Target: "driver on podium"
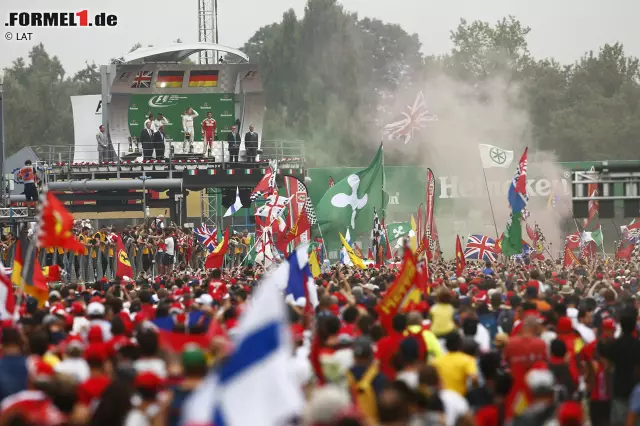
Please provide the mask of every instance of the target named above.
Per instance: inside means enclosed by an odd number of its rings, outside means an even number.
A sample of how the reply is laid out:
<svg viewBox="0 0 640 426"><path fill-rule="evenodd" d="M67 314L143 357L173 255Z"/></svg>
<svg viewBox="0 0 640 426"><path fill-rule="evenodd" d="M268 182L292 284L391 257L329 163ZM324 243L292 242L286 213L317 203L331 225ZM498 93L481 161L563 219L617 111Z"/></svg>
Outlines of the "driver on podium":
<svg viewBox="0 0 640 426"><path fill-rule="evenodd" d="M194 124L194 120L199 114L192 108L190 106L182 117L183 131L185 137L183 147L183 153L186 152L187 142L189 142L192 151L193 144Z"/></svg>
<svg viewBox="0 0 640 426"><path fill-rule="evenodd" d="M212 118L212 112L207 112L207 118L203 120L201 126L203 139L206 141L207 147L207 156L211 158L212 146L213 142L217 134L217 125L216 120Z"/></svg>

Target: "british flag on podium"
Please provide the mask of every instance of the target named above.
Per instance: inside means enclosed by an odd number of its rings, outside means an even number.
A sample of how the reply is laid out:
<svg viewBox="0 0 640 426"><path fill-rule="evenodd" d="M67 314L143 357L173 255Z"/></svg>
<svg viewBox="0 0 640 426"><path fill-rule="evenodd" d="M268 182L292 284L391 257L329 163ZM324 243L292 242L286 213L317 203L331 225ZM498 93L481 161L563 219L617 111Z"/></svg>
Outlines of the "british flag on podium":
<svg viewBox="0 0 640 426"><path fill-rule="evenodd" d="M487 261L488 260L492 262L496 260L496 251L495 240L489 237L481 235L470 235L465 246L464 257L466 259L471 259Z"/></svg>
<svg viewBox="0 0 640 426"><path fill-rule="evenodd" d="M215 225L210 228L204 224L199 227L194 229L194 233L199 241L208 251L212 251L216 248L217 244L217 228Z"/></svg>

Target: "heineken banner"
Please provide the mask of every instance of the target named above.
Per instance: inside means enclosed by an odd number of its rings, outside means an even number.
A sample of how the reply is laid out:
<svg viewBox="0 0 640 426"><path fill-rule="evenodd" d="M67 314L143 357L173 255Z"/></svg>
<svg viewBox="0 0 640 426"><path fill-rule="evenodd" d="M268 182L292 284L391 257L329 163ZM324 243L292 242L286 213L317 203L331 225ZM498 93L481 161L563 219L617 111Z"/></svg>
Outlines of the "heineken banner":
<svg viewBox="0 0 640 426"><path fill-rule="evenodd" d="M225 94L207 93L209 94L141 95L137 94L131 95L128 113L129 132L131 136L139 137L149 113L153 113L155 118L160 112L170 122L164 126L167 139L179 141L183 140L182 117L190 107L199 114L194 120L194 141L202 141L201 128L202 122L210 111L217 124L217 140L226 140L227 135L235 121L235 99L233 94Z"/></svg>

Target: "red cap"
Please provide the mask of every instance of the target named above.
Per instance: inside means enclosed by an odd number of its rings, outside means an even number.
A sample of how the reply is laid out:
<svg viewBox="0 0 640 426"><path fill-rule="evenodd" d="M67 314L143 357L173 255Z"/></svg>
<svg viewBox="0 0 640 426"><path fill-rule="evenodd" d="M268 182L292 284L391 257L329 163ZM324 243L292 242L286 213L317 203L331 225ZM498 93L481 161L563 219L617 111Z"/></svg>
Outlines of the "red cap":
<svg viewBox="0 0 640 426"><path fill-rule="evenodd" d="M146 371L137 375L135 379L134 384L136 388L140 388L148 390L153 390L158 391L163 387L164 381L154 373Z"/></svg>
<svg viewBox="0 0 640 426"><path fill-rule="evenodd" d="M562 316L564 317L559 318L557 324L557 332L560 333L568 333L572 331L573 327L572 322L570 318L566 316Z"/></svg>
<svg viewBox="0 0 640 426"><path fill-rule="evenodd" d="M468 291L468 287L469 287L467 283L465 282L466 283L461 283L459 286L460 294L465 296Z"/></svg>
<svg viewBox="0 0 640 426"><path fill-rule="evenodd" d="M332 314L336 316L339 316L340 312L340 309L338 305L336 304L331 304L329 308Z"/></svg>
<svg viewBox="0 0 640 426"><path fill-rule="evenodd" d="M87 341L90 343L103 343L104 339L102 329L99 325L95 324L97 325L92 325L89 330L87 336Z"/></svg>
<svg viewBox="0 0 640 426"><path fill-rule="evenodd" d="M562 426L566 425L583 424L583 419L584 419L582 406L579 402L573 401L568 401L563 403L562 403L558 409L557 419L560 425Z"/></svg>
<svg viewBox="0 0 640 426"><path fill-rule="evenodd" d="M602 322L602 330L614 331L616 328L616 322L611 318L605 318Z"/></svg>
<svg viewBox="0 0 640 426"><path fill-rule="evenodd" d="M84 305L82 303L78 302L73 302L71 306L71 313L75 315L84 315L85 311Z"/></svg>
<svg viewBox="0 0 640 426"><path fill-rule="evenodd" d="M103 344L92 343L85 349L84 356L85 360L89 361L102 362L106 360L107 356L107 352Z"/></svg>

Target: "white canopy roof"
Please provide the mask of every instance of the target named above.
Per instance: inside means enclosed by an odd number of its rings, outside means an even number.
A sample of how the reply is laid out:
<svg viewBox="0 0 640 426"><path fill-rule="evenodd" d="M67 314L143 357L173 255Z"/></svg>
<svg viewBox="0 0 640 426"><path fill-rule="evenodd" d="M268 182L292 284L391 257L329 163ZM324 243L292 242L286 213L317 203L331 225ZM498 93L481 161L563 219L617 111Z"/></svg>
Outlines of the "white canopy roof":
<svg viewBox="0 0 640 426"><path fill-rule="evenodd" d="M213 43L199 42L197 43L175 43L167 46L143 48L140 48L124 56L124 63L140 60L147 62L177 63L196 53L205 50L211 50L228 53L235 55L249 63L249 57L244 53L237 49Z"/></svg>

